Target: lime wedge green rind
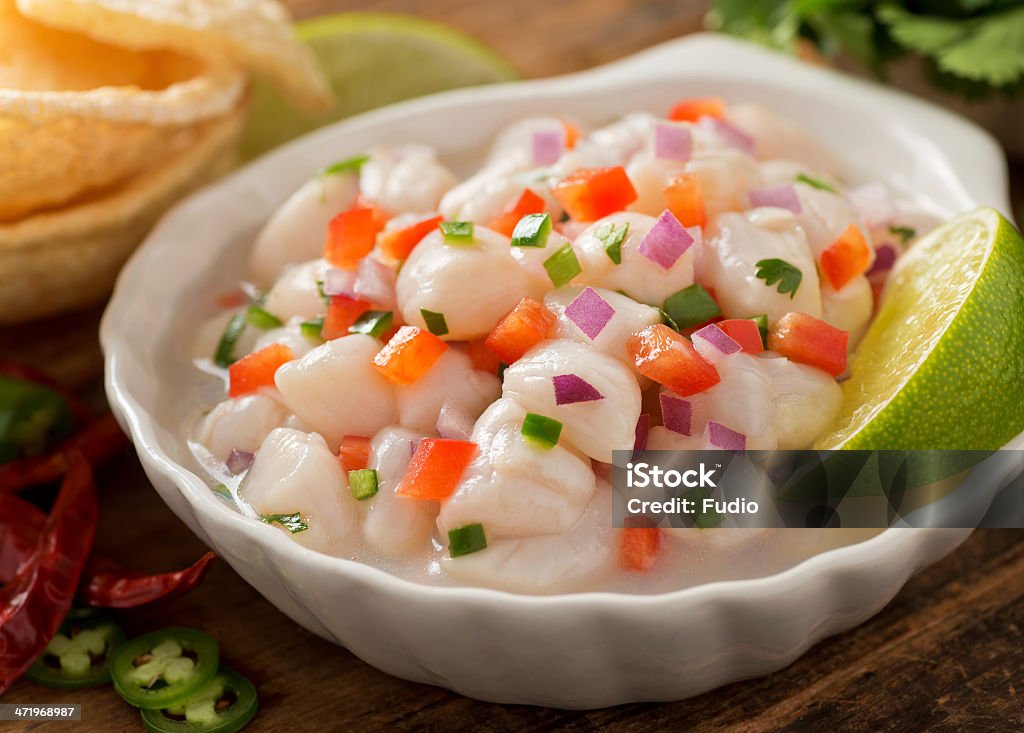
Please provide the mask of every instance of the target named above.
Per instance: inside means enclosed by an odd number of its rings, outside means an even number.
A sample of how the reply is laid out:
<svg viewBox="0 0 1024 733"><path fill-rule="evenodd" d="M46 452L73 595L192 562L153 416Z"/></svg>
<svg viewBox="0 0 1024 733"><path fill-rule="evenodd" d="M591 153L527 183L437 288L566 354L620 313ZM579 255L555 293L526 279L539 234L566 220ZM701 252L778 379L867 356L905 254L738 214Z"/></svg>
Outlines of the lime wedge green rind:
<svg viewBox="0 0 1024 733"><path fill-rule="evenodd" d="M1024 429L1024 240L1012 224L992 209L979 209L948 222L917 242L894 271L878 314L851 363L851 378L843 383L844 401L838 419L817 443L817 448L994 450L1003 446Z"/></svg>
<svg viewBox="0 0 1024 733"><path fill-rule="evenodd" d="M313 18L296 24L296 35L311 47L328 77L337 100L333 108L324 114L311 116L293 108L270 84L261 79L254 80L247 123L241 147L242 158L250 159L304 133L352 115L411 98L445 90L517 79L520 75L508 61L476 40L446 26L407 15L382 13L344 13Z"/></svg>

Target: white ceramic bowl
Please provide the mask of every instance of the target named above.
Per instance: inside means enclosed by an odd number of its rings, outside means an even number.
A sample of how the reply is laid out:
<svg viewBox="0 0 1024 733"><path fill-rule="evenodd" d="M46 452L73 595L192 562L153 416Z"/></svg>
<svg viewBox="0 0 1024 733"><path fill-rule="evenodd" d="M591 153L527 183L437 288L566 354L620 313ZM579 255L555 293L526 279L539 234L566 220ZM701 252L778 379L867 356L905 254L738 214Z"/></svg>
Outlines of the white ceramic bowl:
<svg viewBox="0 0 1024 733"><path fill-rule="evenodd" d="M483 589L421 586L362 564L309 552L276 529L246 518L219 501L204 482L183 438L183 423L218 396L219 384L204 383L188 361L188 334L211 294L239 279L249 239L276 206L323 164L379 143L424 142L438 147L448 162L470 166L501 126L524 115L555 112L596 124L636 108L663 110L677 97L712 94L764 103L797 118L848 160L851 176L884 180L917 196L938 213L952 214L983 204L1008 212L1004 163L999 149L985 133L949 113L897 93L721 37L697 36L667 44L603 68L562 78L456 91L398 105L345 121L287 145L182 203L156 228L122 274L102 325L109 403L134 442L144 468L162 498L184 522L284 613L316 634L345 646L369 663L398 677L438 685L484 700L582 708L645 700L678 700L735 680L768 673L789 663L818 640L856 625L882 609L915 570L939 559L966 538L967 530L887 530L869 541L820 554L787 571L760 579L714 583L651 597L601 593L535 597Z"/></svg>

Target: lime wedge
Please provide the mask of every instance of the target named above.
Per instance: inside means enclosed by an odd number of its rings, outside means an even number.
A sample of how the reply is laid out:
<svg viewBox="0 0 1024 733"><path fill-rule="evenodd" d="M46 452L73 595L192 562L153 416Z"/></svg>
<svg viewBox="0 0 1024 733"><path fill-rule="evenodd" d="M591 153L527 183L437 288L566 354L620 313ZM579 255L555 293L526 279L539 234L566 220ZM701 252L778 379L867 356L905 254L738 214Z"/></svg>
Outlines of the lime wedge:
<svg viewBox="0 0 1024 733"><path fill-rule="evenodd" d="M242 142L242 156L249 159L297 136L340 119L388 104L443 90L517 79L519 75L505 59L475 40L442 25L407 15L379 13L344 13L319 17L296 24L298 38L310 45L329 79L338 101L331 110L318 116L310 116L293 108L271 85L260 79L254 84L247 127Z"/></svg>
<svg viewBox="0 0 1024 733"><path fill-rule="evenodd" d="M879 312L851 364L851 378L843 384L844 402L837 420L818 442L817 448L881 449L996 450L1024 430L1024 240L1014 226L993 209L980 209L952 220L917 242L894 270Z"/></svg>

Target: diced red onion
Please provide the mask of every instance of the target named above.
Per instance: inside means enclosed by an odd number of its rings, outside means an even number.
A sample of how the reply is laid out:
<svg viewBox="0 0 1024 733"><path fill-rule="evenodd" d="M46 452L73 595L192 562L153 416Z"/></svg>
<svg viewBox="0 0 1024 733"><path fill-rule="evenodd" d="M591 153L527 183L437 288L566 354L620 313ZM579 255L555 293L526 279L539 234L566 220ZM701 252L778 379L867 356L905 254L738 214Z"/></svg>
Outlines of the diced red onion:
<svg viewBox="0 0 1024 733"><path fill-rule="evenodd" d="M559 160L563 152L565 144L565 137L563 131L550 130L534 131L532 138L532 158L535 165L542 166L552 165Z"/></svg>
<svg viewBox="0 0 1024 733"><path fill-rule="evenodd" d="M660 123L655 125L654 132L654 154L658 158L684 162L690 159L692 152L692 134L688 128L675 125Z"/></svg>
<svg viewBox="0 0 1024 733"><path fill-rule="evenodd" d="M847 200L856 211L869 229L875 229L889 224L896 218L899 213L886 186L879 182L873 182L849 190L846 195Z"/></svg>
<svg viewBox="0 0 1024 733"><path fill-rule="evenodd" d="M678 260L694 243L694 239L669 210L665 210L658 218L653 226L644 237L637 250L641 255L668 271Z"/></svg>
<svg viewBox="0 0 1024 733"><path fill-rule="evenodd" d="M795 214L801 213L802 209L794 184L783 184L754 189L749 192L750 201L753 207L776 207L790 210Z"/></svg>
<svg viewBox="0 0 1024 733"><path fill-rule="evenodd" d="M742 348L740 344L726 333L717 325L713 323L698 330L692 334L692 340L702 339L712 347L723 354L728 355L739 352Z"/></svg>
<svg viewBox="0 0 1024 733"><path fill-rule="evenodd" d="M650 414L644 413L639 416L635 430L635 440L633 450L633 456L634 458L644 451L648 440L650 428Z"/></svg>
<svg viewBox="0 0 1024 733"><path fill-rule="evenodd" d="M746 449L746 436L714 421L709 421L707 425L707 438L712 446L725 450L732 450L741 451Z"/></svg>
<svg viewBox="0 0 1024 733"><path fill-rule="evenodd" d="M250 452L233 449L230 452L226 462L226 467L231 475L238 475L248 470L251 466L254 460L254 454Z"/></svg>
<svg viewBox="0 0 1024 733"><path fill-rule="evenodd" d="M338 268L329 268L325 273L323 283L323 293L328 296L341 295L352 295L354 291L354 286L356 278L356 273Z"/></svg>
<svg viewBox="0 0 1024 733"><path fill-rule="evenodd" d="M708 116L702 116L697 123L700 128L710 131L724 140L728 146L736 148L750 155L754 155L756 147L755 139L737 126L726 120Z"/></svg>
<svg viewBox="0 0 1024 733"><path fill-rule="evenodd" d="M869 276L891 270L894 265L897 258L897 249L889 244L884 244L876 249L876 257L872 266L866 274Z"/></svg>
<svg viewBox="0 0 1024 733"><path fill-rule="evenodd" d="M397 304L395 291L396 274L394 269L372 257L365 257L359 262L353 290L354 295L384 309L394 310Z"/></svg>
<svg viewBox="0 0 1024 733"><path fill-rule="evenodd" d="M693 405L690 401L673 396L667 393L661 393L660 400L662 415L662 421L665 428L673 432L686 436L692 436Z"/></svg>
<svg viewBox="0 0 1024 733"><path fill-rule="evenodd" d="M593 341L598 336L615 314L614 308L609 304L592 288L586 287L568 306L565 312L567 317L576 325Z"/></svg>
<svg viewBox="0 0 1024 733"><path fill-rule="evenodd" d="M556 405L562 405L601 400L605 397L592 385L577 375L573 374L552 376Z"/></svg>
<svg viewBox="0 0 1024 733"><path fill-rule="evenodd" d="M436 424L436 431L439 437L447 439L465 440L469 438L474 426L474 421L472 417L463 406L451 400L446 400L442 406Z"/></svg>

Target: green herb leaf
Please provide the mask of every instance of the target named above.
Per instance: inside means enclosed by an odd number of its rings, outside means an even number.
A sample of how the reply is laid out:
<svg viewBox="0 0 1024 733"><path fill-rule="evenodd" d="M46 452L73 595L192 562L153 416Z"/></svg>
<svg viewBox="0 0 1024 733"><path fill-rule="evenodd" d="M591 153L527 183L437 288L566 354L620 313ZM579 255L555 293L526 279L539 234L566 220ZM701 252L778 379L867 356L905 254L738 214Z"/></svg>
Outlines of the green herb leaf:
<svg viewBox="0 0 1024 733"><path fill-rule="evenodd" d="M558 442L563 425L560 421L535 413L527 413L523 422L521 433L526 440L546 449L553 448Z"/></svg>
<svg viewBox="0 0 1024 733"><path fill-rule="evenodd" d="M571 245L567 243L545 260L543 264L546 271L555 288L559 288L567 284L583 271Z"/></svg>
<svg viewBox="0 0 1024 733"><path fill-rule="evenodd" d="M362 333L379 339L388 331L392 328L393 322L393 311L370 310L364 313L357 319L349 329L349 333Z"/></svg>
<svg viewBox="0 0 1024 733"><path fill-rule="evenodd" d="M522 247L533 247L542 248L546 246L552 229L552 223L549 213L537 213L524 216L515 226L511 240L511 246Z"/></svg>
<svg viewBox="0 0 1024 733"><path fill-rule="evenodd" d="M378 492L378 475L376 470L372 469L349 470L348 476L351 492L354 498L359 501L365 500L374 497Z"/></svg>
<svg viewBox="0 0 1024 733"><path fill-rule="evenodd" d="M236 360L233 356L234 347L246 327L247 321L245 314L239 313L231 318L226 327L216 348L214 356L214 363L221 368L227 368Z"/></svg>
<svg viewBox="0 0 1024 733"><path fill-rule="evenodd" d="M765 284L770 287L778 283L777 291L781 294L790 293L790 299L794 298L802 280L802 272L797 268L784 260L776 258L759 260L756 264L757 270L756 277L765 280Z"/></svg>
<svg viewBox="0 0 1024 733"><path fill-rule="evenodd" d="M284 325L282 320L267 311L261 307L256 305L250 305L246 314L248 323L263 330L267 330L280 327Z"/></svg>
<svg viewBox="0 0 1024 733"><path fill-rule="evenodd" d="M426 326L429 331L436 336L448 335L449 331L444 314L439 312L435 312L421 307L420 312L424 320Z"/></svg>
<svg viewBox="0 0 1024 733"><path fill-rule="evenodd" d="M718 304L707 291L700 284L696 283L674 294L665 300L662 310L668 317L670 321L669 325L678 331L702 324L720 315L721 311Z"/></svg>
<svg viewBox="0 0 1024 733"><path fill-rule="evenodd" d="M796 176L795 181L801 183L811 186L815 188L837 194L839 193L832 185L822 179L811 176L805 173L800 173Z"/></svg>
<svg viewBox="0 0 1024 733"><path fill-rule="evenodd" d="M317 279L316 282L317 289L320 297L324 303L329 305L331 301L331 297L325 293L324 287L325 285L324 280L321 279Z"/></svg>
<svg viewBox="0 0 1024 733"><path fill-rule="evenodd" d="M891 225L889 228L889 232L894 235L899 236L903 245L907 244L909 240L916 236L916 229L905 226Z"/></svg>
<svg viewBox="0 0 1024 733"><path fill-rule="evenodd" d="M299 512L288 514L276 514L260 515L260 520L268 524L277 524L283 527L293 534L308 530L308 526L303 520Z"/></svg>
<svg viewBox="0 0 1024 733"><path fill-rule="evenodd" d="M603 225L595 231L596 238L603 244L606 253L613 263L617 265L621 264L621 248L624 241L628 235L629 225L628 221L620 224L608 223Z"/></svg>
<svg viewBox="0 0 1024 733"><path fill-rule="evenodd" d="M218 482L212 487L213 493L222 499L230 502L234 502L234 498L230 489L224 483Z"/></svg>
<svg viewBox="0 0 1024 733"><path fill-rule="evenodd" d="M455 221L451 222L442 222L439 226L445 239L445 243L459 245L472 243L474 240L474 226L473 222Z"/></svg>
<svg viewBox="0 0 1024 733"><path fill-rule="evenodd" d="M324 323L324 317L317 318L305 321L300 324L300 331L305 338L310 341L317 344L325 342L321 335Z"/></svg>
<svg viewBox="0 0 1024 733"><path fill-rule="evenodd" d="M359 173L362 167L369 159L369 155L363 154L339 161L327 167L321 171L321 176L329 176L338 175L347 172Z"/></svg>
<svg viewBox="0 0 1024 733"><path fill-rule="evenodd" d="M474 553L484 549L488 546L482 524L475 523L448 531L450 556L454 558Z"/></svg>

